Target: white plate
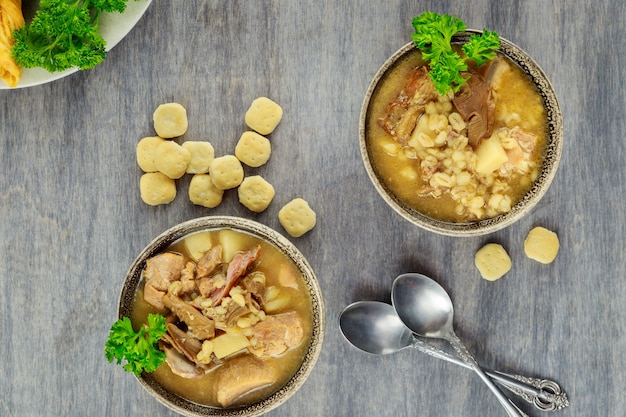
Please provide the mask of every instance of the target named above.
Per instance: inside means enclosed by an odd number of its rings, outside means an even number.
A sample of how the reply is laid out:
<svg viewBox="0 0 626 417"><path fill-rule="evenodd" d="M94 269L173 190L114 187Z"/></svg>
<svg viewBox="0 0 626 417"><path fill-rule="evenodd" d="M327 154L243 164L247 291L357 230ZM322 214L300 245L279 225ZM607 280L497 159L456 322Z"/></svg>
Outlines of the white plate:
<svg viewBox="0 0 626 417"><path fill-rule="evenodd" d="M123 14L117 13L104 13L101 18L100 25L100 33L106 42L106 50L109 51L127 35L141 18L153 0L128 0L126 9ZM29 69L23 69L20 81L15 88L24 88L44 84L65 77L78 71L78 69L74 68L59 72L51 73L42 68L31 68ZM11 89L6 84L0 81L0 89ZM34 13L34 11L28 10L25 4L24 9L25 18L28 13Z"/></svg>

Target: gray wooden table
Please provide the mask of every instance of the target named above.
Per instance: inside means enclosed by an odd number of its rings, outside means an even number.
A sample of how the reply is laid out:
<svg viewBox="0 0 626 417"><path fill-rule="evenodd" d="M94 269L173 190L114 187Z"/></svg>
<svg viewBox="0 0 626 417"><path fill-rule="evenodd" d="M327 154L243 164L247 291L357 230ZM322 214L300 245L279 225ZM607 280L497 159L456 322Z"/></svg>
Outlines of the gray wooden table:
<svg viewBox="0 0 626 417"><path fill-rule="evenodd" d="M341 337L337 318L346 304L363 299L389 301L392 279L402 272L415 271L430 275L448 289L455 304L457 332L482 365L508 372L553 378L567 391L572 405L555 416L622 416L626 407L626 360L625 173L626 91L624 87L626 39L622 35L626 3L615 1L570 0L356 1L155 1L133 31L111 51L105 64L38 87L0 93L0 416L174 416L172 412L152 399L128 373L104 360L103 350L125 272L136 255L153 237L178 222L206 215L231 215L251 218L281 231L276 214L282 205L297 196L307 199L319 217L315 230L293 241L314 267L325 295L328 327L323 352L311 377L296 395L269 416L504 416L503 410L479 379L470 372L411 350L379 358L356 351ZM410 19L426 9L460 16L471 28L490 28L530 52L552 81L561 102L565 123L565 147L559 172L548 193L529 216L506 229L487 236L461 239L436 235L414 227L394 213L377 194L367 177L358 148L358 123L361 101L370 81L385 59L411 39ZM268 164L256 170L276 187L276 198L265 213L254 214L238 203L235 191L226 193L224 204L212 210L194 206L186 197L189 179L179 181L178 198L168 206L150 207L140 201L134 149L139 138L153 134L151 113L161 102L178 101L187 108L190 122L185 140L211 140L218 154L232 153L243 126L243 114L253 99L264 94L283 105L284 118L272 136L273 154ZM504 244L513 259L513 270L494 284L481 279L472 262L475 251L488 241ZM557 260L547 267L525 258L522 246L527 231L537 224L557 231L562 245ZM545 414L517 401L531 417Z"/></svg>

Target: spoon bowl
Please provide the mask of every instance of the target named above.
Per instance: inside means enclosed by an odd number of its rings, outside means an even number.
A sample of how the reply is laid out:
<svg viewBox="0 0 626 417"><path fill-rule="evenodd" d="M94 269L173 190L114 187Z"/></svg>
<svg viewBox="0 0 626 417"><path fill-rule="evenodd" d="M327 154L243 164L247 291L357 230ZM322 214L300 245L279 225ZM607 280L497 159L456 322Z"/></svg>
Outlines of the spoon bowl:
<svg viewBox="0 0 626 417"><path fill-rule="evenodd" d="M399 276L393 283L392 296L392 303L400 319L405 325L416 333L426 337L447 339L453 330L453 305L451 299L439 284L424 275L412 273Z"/></svg>
<svg viewBox="0 0 626 417"><path fill-rule="evenodd" d="M413 342L412 332L402 322L391 305L382 302L366 301L358 301L346 307L340 316L340 328L343 335L351 344L363 351L373 354L389 354L405 348L411 346Z"/></svg>

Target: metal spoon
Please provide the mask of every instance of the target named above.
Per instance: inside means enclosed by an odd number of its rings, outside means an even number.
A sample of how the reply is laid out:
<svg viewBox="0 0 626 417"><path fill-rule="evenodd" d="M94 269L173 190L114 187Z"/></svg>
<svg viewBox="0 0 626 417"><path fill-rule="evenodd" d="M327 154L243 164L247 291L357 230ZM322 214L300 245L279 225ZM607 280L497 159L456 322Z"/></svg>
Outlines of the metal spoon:
<svg viewBox="0 0 626 417"><path fill-rule="evenodd" d="M403 323L414 332L422 336L447 340L465 362L469 364L474 371L488 387L496 397L507 413L511 417L527 416L514 403L510 401L478 365L475 359L471 356L454 331L453 324L453 305L446 291L437 283L431 279L421 274L410 273L401 275L394 281L392 288L392 303L398 315Z"/></svg>
<svg viewBox="0 0 626 417"><path fill-rule="evenodd" d="M417 338L402 322L391 305L376 301L358 301L348 306L342 311L339 321L341 331L344 336L352 345L361 350L373 354L390 354L411 346L424 353L463 367L467 369L471 369L470 365L447 353ZM570 404L566 395L557 383L553 381L516 375L511 375L496 371L484 369L485 373L512 392L544 411L558 410L566 407Z"/></svg>

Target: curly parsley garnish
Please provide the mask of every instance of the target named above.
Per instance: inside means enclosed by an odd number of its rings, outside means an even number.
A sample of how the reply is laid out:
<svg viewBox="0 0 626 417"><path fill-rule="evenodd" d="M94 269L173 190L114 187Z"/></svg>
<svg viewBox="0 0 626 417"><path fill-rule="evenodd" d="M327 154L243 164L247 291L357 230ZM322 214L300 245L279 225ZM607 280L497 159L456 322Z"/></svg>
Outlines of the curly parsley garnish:
<svg viewBox="0 0 626 417"><path fill-rule="evenodd" d="M117 364L121 364L123 360L127 361L123 368L127 371L132 372L138 376L145 370L147 372L154 372L165 360L165 353L159 349L157 343L161 337L166 333L167 329L164 316L156 314L148 314L148 324L143 326L138 332L135 332L129 318L125 317L119 320L112 325L108 339L105 345L105 356L110 363L115 359Z"/></svg>
<svg viewBox="0 0 626 417"><path fill-rule="evenodd" d="M127 0L41 0L37 12L30 23L13 32L12 36L15 42L12 48L12 56L19 65L25 68L41 67L50 72L62 71L71 68L76 67L83 70L95 67L106 58L105 41L98 32L100 18L103 12L115 12L122 13L126 7Z"/></svg>
<svg viewBox="0 0 626 417"><path fill-rule="evenodd" d="M452 48L451 39L457 33L468 29L463 21L447 14L442 15L434 12L425 12L411 20L415 31L412 35L413 42L422 52L422 56L429 66L429 74L437 90L442 96L452 90L456 93L467 80L461 73L468 70L466 59L472 60L479 66L488 61L494 59L500 44L499 37L497 33L484 30L481 35L471 34L469 41L461 47L466 57L462 57Z"/></svg>

